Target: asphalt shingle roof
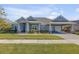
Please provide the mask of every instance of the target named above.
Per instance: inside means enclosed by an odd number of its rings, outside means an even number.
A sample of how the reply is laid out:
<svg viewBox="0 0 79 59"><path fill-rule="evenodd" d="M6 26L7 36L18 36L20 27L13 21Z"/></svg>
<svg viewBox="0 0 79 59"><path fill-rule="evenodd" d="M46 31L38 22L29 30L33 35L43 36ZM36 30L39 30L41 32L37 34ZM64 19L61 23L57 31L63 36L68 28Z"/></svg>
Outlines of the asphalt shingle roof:
<svg viewBox="0 0 79 59"><path fill-rule="evenodd" d="M52 20L44 17L36 17L34 18L38 21L43 21L43 20L47 21L51 21Z"/></svg>
<svg viewBox="0 0 79 59"><path fill-rule="evenodd" d="M68 20L61 15L57 17L52 21L55 22L68 22Z"/></svg>
<svg viewBox="0 0 79 59"><path fill-rule="evenodd" d="M30 16L26 19L23 17L19 18L17 21L17 22L21 22L34 21L47 21L52 22L50 21L55 22L68 22L68 20L61 15L57 17L53 20L48 18L42 17L34 17Z"/></svg>
<svg viewBox="0 0 79 59"><path fill-rule="evenodd" d="M37 20L33 18L35 17L30 16L26 19L29 21L35 21Z"/></svg>
<svg viewBox="0 0 79 59"><path fill-rule="evenodd" d="M78 23L79 25L79 20L74 20L76 21L72 21Z"/></svg>
<svg viewBox="0 0 79 59"><path fill-rule="evenodd" d="M17 22L21 22L25 21L23 22L28 21L23 17L22 17L17 20L15 21Z"/></svg>

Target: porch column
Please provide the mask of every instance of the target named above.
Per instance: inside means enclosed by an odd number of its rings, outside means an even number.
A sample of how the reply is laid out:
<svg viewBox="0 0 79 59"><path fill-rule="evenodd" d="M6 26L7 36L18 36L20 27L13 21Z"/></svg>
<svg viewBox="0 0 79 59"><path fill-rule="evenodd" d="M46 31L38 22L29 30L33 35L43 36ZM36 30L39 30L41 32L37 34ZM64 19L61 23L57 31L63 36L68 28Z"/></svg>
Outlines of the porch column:
<svg viewBox="0 0 79 59"><path fill-rule="evenodd" d="M39 32L40 34L40 23L38 27Z"/></svg>
<svg viewBox="0 0 79 59"><path fill-rule="evenodd" d="M52 31L52 27L50 23L49 25L49 33L53 32Z"/></svg>
<svg viewBox="0 0 79 59"><path fill-rule="evenodd" d="M21 32L20 23L18 23L17 30L18 34L19 33Z"/></svg>
<svg viewBox="0 0 79 59"><path fill-rule="evenodd" d="M61 26L61 32L62 30L62 24Z"/></svg>
<svg viewBox="0 0 79 59"><path fill-rule="evenodd" d="M72 24L71 27L71 32L73 33L75 31L74 26L74 24Z"/></svg>
<svg viewBox="0 0 79 59"><path fill-rule="evenodd" d="M29 23L26 23L26 31L28 34L29 30Z"/></svg>

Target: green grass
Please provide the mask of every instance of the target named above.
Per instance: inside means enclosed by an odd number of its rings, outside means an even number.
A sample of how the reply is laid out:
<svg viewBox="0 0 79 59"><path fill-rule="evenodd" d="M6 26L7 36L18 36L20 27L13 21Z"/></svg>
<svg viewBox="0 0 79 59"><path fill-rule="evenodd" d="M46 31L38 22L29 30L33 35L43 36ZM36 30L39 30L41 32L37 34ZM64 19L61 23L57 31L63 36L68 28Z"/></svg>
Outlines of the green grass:
<svg viewBox="0 0 79 59"><path fill-rule="evenodd" d="M78 54L79 52L79 46L74 44L0 44L0 54Z"/></svg>
<svg viewBox="0 0 79 59"><path fill-rule="evenodd" d="M79 35L79 32L75 32L74 34Z"/></svg>
<svg viewBox="0 0 79 59"><path fill-rule="evenodd" d="M54 40L63 39L60 37L55 35L47 34L36 34L38 35L32 34L21 35L17 34L0 34L0 39L56 39Z"/></svg>

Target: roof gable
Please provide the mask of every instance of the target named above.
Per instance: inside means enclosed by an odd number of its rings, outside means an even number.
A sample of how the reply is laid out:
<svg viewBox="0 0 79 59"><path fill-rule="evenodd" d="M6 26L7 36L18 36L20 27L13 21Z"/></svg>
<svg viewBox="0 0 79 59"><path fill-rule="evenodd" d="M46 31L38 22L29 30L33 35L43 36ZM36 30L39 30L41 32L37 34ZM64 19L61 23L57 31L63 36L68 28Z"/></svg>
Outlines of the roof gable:
<svg viewBox="0 0 79 59"><path fill-rule="evenodd" d="M61 15L57 17L52 21L55 22L68 22L68 20Z"/></svg>
<svg viewBox="0 0 79 59"><path fill-rule="evenodd" d="M51 20L51 19L43 17L35 17L35 19L40 20Z"/></svg>
<svg viewBox="0 0 79 59"><path fill-rule="evenodd" d="M36 19L35 19L31 16L30 16L26 19L29 21L36 21Z"/></svg>
<svg viewBox="0 0 79 59"><path fill-rule="evenodd" d="M23 17L22 17L18 19L17 22L23 22L28 21Z"/></svg>

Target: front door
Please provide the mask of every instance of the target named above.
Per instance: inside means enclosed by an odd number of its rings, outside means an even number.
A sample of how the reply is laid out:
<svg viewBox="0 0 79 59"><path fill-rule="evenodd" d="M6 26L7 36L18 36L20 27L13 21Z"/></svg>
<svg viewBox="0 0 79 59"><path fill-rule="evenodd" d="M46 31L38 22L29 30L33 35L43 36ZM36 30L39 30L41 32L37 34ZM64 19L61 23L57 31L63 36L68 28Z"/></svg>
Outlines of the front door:
<svg viewBox="0 0 79 59"><path fill-rule="evenodd" d="M26 26L25 25L27 24L23 23L19 25L21 26L21 32L23 32L24 34Z"/></svg>

